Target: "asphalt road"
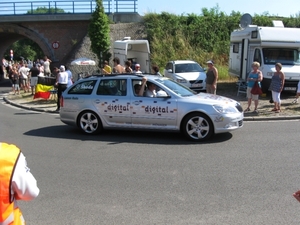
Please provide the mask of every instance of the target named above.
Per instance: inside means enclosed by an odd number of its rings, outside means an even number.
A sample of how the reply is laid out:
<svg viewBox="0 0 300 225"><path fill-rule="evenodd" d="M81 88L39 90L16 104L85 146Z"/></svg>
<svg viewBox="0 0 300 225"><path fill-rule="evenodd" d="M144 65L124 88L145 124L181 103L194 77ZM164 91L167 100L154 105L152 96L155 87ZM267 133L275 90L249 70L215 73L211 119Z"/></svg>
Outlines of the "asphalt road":
<svg viewBox="0 0 300 225"><path fill-rule="evenodd" d="M300 188L299 163L300 154L299 145L300 121L246 122L241 130L228 134L217 135L211 141L199 144L186 141L179 133L168 133L108 131L101 135L89 136L80 133L77 129L69 127L61 123L58 115L34 112L16 108L4 103L1 97L0 104L0 140L19 145L27 158L31 171L36 178L41 192L36 200L29 202L19 202L27 224L43 225L48 224L109 224L149 225L182 224L212 224L245 225L261 224L265 225L284 224L300 224L300 204L292 197L292 193Z"/></svg>

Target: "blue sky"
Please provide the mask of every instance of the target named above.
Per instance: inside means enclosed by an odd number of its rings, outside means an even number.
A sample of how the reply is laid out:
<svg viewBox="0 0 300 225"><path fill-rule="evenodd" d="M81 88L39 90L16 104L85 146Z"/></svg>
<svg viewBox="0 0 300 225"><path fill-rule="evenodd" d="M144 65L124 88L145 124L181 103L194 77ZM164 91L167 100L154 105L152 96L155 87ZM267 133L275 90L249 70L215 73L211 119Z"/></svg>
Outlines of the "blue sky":
<svg viewBox="0 0 300 225"><path fill-rule="evenodd" d="M182 14L189 14L194 13L200 16L201 12L201 9L204 8L210 9L218 6L220 11L225 12L228 16L233 11L238 11L242 13L250 13L253 17L255 13L260 15L266 13L266 12L272 15L287 17L291 16L295 17L300 15L300 0L250 0L205 0L137 0L137 6L139 14L143 15L147 13L160 13L164 11L169 13L181 15ZM13 2L17 2L17 6L21 4L21 2L26 2L26 6L27 4L30 9L30 2L46 2L43 4L47 4L47 2L51 2L52 5L54 1L62 1L60 0L0 0L0 6L4 8L0 10L0 15L5 7L3 3L5 2L12 6ZM66 0L62 0L69 3L61 3L64 4L71 4L73 0ZM74 0L75 1L82 1L80 0ZM124 2L125 4L130 2Z"/></svg>
<svg viewBox="0 0 300 225"><path fill-rule="evenodd" d="M215 7L218 5L220 11L225 12L228 16L233 11L238 11L242 13L250 13L253 17L255 13L260 15L267 12L271 15L281 16L286 17L299 15L300 11L300 1L298 0L254 0L249 1L243 0L220 0L216 1L210 0L173 0L174 1L166 0L138 0L138 12L142 15L146 13L159 13L163 11L175 14L187 14L194 13L199 15L202 8L206 8L210 9Z"/></svg>

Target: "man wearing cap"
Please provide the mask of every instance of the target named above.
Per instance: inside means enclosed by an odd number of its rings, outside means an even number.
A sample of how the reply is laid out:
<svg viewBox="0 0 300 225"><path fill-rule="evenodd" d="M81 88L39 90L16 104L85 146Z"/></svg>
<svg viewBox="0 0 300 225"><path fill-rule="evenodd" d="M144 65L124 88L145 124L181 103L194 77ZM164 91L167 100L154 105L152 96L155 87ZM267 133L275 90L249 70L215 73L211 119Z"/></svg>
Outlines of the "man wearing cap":
<svg viewBox="0 0 300 225"><path fill-rule="evenodd" d="M137 74L142 74L142 72L140 70L140 64L135 64L135 69L134 73Z"/></svg>
<svg viewBox="0 0 300 225"><path fill-rule="evenodd" d="M63 92L64 91L67 89L68 79L68 74L65 70L65 66L61 65L60 67L60 71L57 76L56 80L56 84L58 88L57 91L57 107L56 111L59 111L60 109L60 99Z"/></svg>
<svg viewBox="0 0 300 225"><path fill-rule="evenodd" d="M208 68L206 74L206 91L207 93L216 94L217 85L218 75L218 70L216 69L212 60L208 60L210 61L207 61Z"/></svg>

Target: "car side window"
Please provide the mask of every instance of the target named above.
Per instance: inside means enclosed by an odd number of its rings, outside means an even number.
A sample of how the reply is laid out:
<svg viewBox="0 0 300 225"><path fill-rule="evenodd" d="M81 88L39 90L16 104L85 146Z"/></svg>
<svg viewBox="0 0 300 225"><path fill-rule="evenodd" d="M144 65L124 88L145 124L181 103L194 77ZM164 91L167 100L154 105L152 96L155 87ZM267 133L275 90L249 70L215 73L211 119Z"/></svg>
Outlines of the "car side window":
<svg viewBox="0 0 300 225"><path fill-rule="evenodd" d="M133 94L136 96L140 95L139 94L139 92L141 88L141 80L132 80L132 86Z"/></svg>
<svg viewBox="0 0 300 225"><path fill-rule="evenodd" d="M92 92L95 86L97 80L87 80L89 81L84 81L77 84L72 87L68 92L68 94L75 94L90 95Z"/></svg>
<svg viewBox="0 0 300 225"><path fill-rule="evenodd" d="M97 90L97 95L101 95L118 96L126 96L127 94L127 80L123 79L103 79L105 80L101 80Z"/></svg>
<svg viewBox="0 0 300 225"><path fill-rule="evenodd" d="M167 70L171 69L173 73L173 64L171 63L167 63L166 67L166 71Z"/></svg>

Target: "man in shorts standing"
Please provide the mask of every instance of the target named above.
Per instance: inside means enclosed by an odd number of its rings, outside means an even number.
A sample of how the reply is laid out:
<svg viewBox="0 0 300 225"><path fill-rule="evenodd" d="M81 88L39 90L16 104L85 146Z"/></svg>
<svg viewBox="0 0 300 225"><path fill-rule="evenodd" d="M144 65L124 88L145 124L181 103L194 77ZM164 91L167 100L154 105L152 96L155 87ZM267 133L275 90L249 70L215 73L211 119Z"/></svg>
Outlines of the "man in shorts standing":
<svg viewBox="0 0 300 225"><path fill-rule="evenodd" d="M29 70L30 78L31 76L30 83L32 95L36 94L35 93L35 89L38 81L38 76L40 72L38 68L37 68L35 63L34 63L32 68Z"/></svg>

